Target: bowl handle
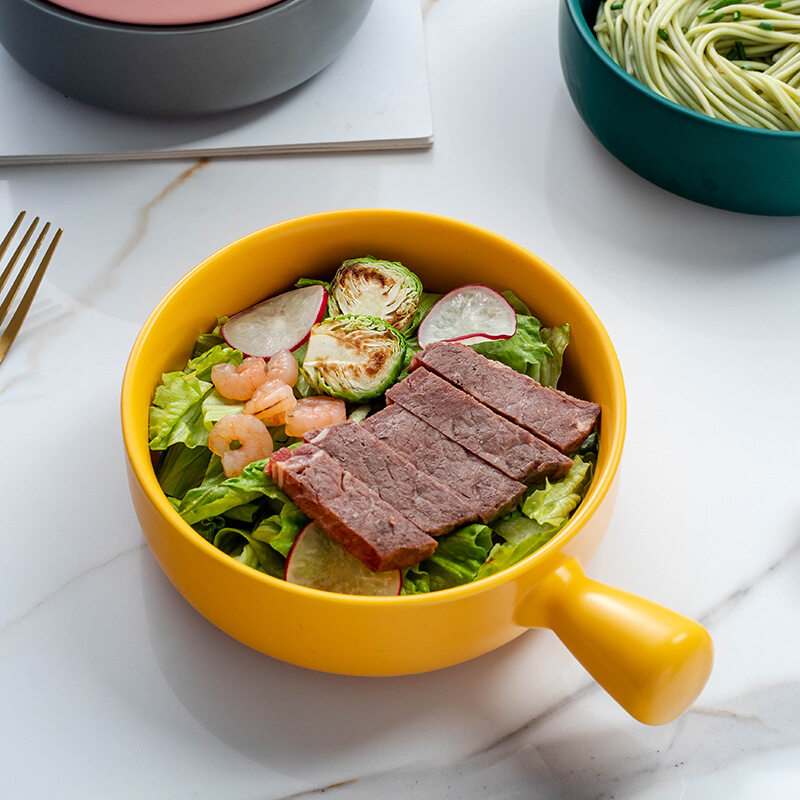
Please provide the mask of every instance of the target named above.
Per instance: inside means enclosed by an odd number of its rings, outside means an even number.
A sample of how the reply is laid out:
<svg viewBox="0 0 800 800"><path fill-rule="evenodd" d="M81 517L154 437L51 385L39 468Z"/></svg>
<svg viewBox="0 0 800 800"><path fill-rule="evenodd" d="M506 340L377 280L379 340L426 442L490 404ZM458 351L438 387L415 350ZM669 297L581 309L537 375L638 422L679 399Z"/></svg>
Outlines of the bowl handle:
<svg viewBox="0 0 800 800"><path fill-rule="evenodd" d="M713 661L713 643L706 629L693 620L648 600L587 578L577 560L572 557L541 581L525 598L517 611L516 621L528 627L551 628L583 666L624 709L640 722L655 725L671 721L685 711L697 697L708 679Z"/></svg>

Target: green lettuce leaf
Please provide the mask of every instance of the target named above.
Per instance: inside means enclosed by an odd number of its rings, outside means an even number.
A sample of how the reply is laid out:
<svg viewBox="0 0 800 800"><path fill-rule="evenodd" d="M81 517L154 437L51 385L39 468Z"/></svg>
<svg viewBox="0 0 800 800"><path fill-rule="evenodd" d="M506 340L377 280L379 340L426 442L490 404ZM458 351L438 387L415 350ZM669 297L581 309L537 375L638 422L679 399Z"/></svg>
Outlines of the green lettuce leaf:
<svg viewBox="0 0 800 800"><path fill-rule="evenodd" d="M160 458L156 470L156 475L165 494L179 500L192 488L202 483L212 455L211 451L204 447L187 448L183 443L176 443L167 449Z"/></svg>
<svg viewBox="0 0 800 800"><path fill-rule="evenodd" d="M217 324L211 333L205 333L200 335L197 340L193 352L193 359L210 349L216 346L225 344L225 341L221 334L221 326L230 319L224 316L217 319Z"/></svg>
<svg viewBox="0 0 800 800"><path fill-rule="evenodd" d="M531 316L532 314L530 308L511 290L506 290L501 293L514 310L518 315Z"/></svg>
<svg viewBox="0 0 800 800"><path fill-rule="evenodd" d="M293 503L287 499L278 513L264 519L257 525L252 534L254 538L270 546L286 558L298 534L311 520Z"/></svg>
<svg viewBox="0 0 800 800"><path fill-rule="evenodd" d="M204 538L212 544L218 531L226 526L226 522L222 515L201 520L191 526ZM179 510L179 507L175 510Z"/></svg>
<svg viewBox="0 0 800 800"><path fill-rule="evenodd" d="M480 567L486 559L492 545L492 531L488 526L477 523L463 527L438 538L438 545L432 556L404 573L401 594L413 594L444 589L473 581Z"/></svg>
<svg viewBox="0 0 800 800"><path fill-rule="evenodd" d="M300 278L295 284L295 288L302 288L307 286L320 285L324 286L327 290L330 286L330 282L325 280L309 278Z"/></svg>
<svg viewBox="0 0 800 800"><path fill-rule="evenodd" d="M581 501L591 480L594 460L575 455L573 466L564 478L553 483L546 481L544 487L529 489L520 510L516 509L493 525L493 531L505 540L493 546L488 557L477 573L478 578L487 577L518 562L532 553L552 538L565 524Z"/></svg>
<svg viewBox="0 0 800 800"><path fill-rule="evenodd" d="M473 349L491 359L499 361L547 386L556 386L561 373L564 349L568 346L570 329L568 324L550 328L542 328L538 319L532 315L529 309L512 291L508 290L502 293L517 314L517 331L511 338L472 345Z"/></svg>
<svg viewBox="0 0 800 800"><path fill-rule="evenodd" d="M522 513L542 525L552 525L558 529L563 526L579 504L591 479L593 461L576 454L573 460L573 465L565 477L553 483L546 479L544 488L529 490L521 506Z"/></svg>
<svg viewBox="0 0 800 800"><path fill-rule="evenodd" d="M284 578L285 559L264 543L256 539L250 534L236 528L227 527L218 531L214 537L213 544L228 555L246 565L277 578Z"/></svg>
<svg viewBox="0 0 800 800"><path fill-rule="evenodd" d="M517 314L517 330L512 338L480 343L472 346L475 351L489 358L500 362L523 374L527 374L531 371L538 371L538 366L541 361L552 356L548 347L542 340L540 332L541 326L536 317Z"/></svg>
<svg viewBox="0 0 800 800"><path fill-rule="evenodd" d="M556 387L562 371L564 351L568 345L570 337L570 325L566 323L552 328L542 328L540 332L543 341L550 351L551 355L541 360L538 365L538 374L532 369L528 374L543 385L552 387Z"/></svg>
<svg viewBox="0 0 800 800"><path fill-rule="evenodd" d="M201 409L203 424L207 431L210 431L217 422L224 417L233 414L242 413L245 404L225 398L215 389L213 389L202 399Z"/></svg>
<svg viewBox="0 0 800 800"><path fill-rule="evenodd" d="M424 568L420 568L420 565L414 565L403 570L401 593L403 595L408 595L429 593L431 591L430 582L430 575Z"/></svg>
<svg viewBox="0 0 800 800"><path fill-rule="evenodd" d="M552 538L557 531L557 527L541 525L525 516L516 509L493 526L495 533L501 536L508 537L506 541L494 545L485 561L478 570L476 577L481 578L487 577L500 571L518 562L532 553Z"/></svg>
<svg viewBox="0 0 800 800"><path fill-rule="evenodd" d="M185 371L188 373L194 373L197 378L204 381L210 381L212 368L216 364L229 363L238 366L243 360L243 355L240 351L223 344L218 344L204 351L197 356L189 360Z"/></svg>
<svg viewBox="0 0 800 800"><path fill-rule="evenodd" d="M220 482L212 477L211 481L187 492L182 501L179 513L190 524L194 524L204 519L224 514L234 508L248 503L262 496L281 503L286 503L288 499L264 470L267 463L267 458L247 465L240 476L225 479Z"/></svg>
<svg viewBox="0 0 800 800"><path fill-rule="evenodd" d="M162 382L156 389L150 411L149 426L150 450L164 450L177 443L184 443L189 449L206 445L208 440L208 432L204 426L201 405L204 398L213 388L212 384L199 380L193 373L177 372L162 374Z"/></svg>
<svg viewBox="0 0 800 800"><path fill-rule="evenodd" d="M420 297L420 302L411 324L405 333L407 339L413 338L416 344L416 337L412 335L416 330L421 322L428 314L435 303L444 296L438 293L425 292L423 291Z"/></svg>
<svg viewBox="0 0 800 800"><path fill-rule="evenodd" d="M262 510L262 502L256 501L237 506L224 513L225 520L241 523L252 523Z"/></svg>

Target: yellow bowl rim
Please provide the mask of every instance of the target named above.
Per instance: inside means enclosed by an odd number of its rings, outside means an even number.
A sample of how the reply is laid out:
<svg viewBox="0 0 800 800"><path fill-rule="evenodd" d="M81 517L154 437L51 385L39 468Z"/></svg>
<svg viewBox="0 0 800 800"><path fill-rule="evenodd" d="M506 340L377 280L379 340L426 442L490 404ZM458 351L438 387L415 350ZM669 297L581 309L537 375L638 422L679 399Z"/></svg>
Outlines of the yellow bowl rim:
<svg viewBox="0 0 800 800"><path fill-rule="evenodd" d="M468 222L428 212L381 208L356 208L312 213L269 225L238 238L216 251L182 277L164 296L149 315L137 336L126 364L121 393L121 414L123 439L127 456L137 480L148 498L163 517L185 538L218 561L239 572L243 578L262 582L268 586L306 597L347 606L367 606L391 604L430 604L454 602L464 597L490 590L498 585L513 581L526 572L538 561L545 561L576 535L600 505L612 486L619 464L625 437L626 415L626 397L620 364L609 336L596 313L574 286L556 270L532 252L503 236ZM186 523L172 506L158 483L150 458L149 449L134 440L131 420L136 412L131 398L139 353L162 310L199 271L222 254L237 247L246 240L264 235L266 231L281 231L324 219L344 218L362 214L405 218L449 224L492 239L530 259L583 305L595 339L611 369L611 386L617 401L613 409L603 409L604 418L611 414L615 421L616 435L610 443L603 440L601 446L610 448L604 473L595 475L586 496L563 529L544 545L519 562L488 577L460 586L423 594L382 597L338 594L293 584L258 571L235 560L211 544Z"/></svg>

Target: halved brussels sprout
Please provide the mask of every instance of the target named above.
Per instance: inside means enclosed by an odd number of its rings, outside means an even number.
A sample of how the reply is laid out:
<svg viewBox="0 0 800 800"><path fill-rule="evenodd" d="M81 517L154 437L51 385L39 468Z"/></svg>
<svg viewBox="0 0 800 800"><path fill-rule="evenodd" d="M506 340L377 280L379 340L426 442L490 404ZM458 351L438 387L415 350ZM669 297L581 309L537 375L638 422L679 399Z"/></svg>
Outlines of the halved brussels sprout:
<svg viewBox="0 0 800 800"><path fill-rule="evenodd" d="M378 397L394 383L405 361L406 345L404 337L395 329L379 318L363 315L344 315L326 319L313 327L308 342L308 347L302 366L302 371L308 383L318 391L336 397L358 402Z"/></svg>
<svg viewBox="0 0 800 800"><path fill-rule="evenodd" d="M345 314L361 314L379 318L403 333L410 327L420 302L422 284L418 277L400 263L380 260L368 256L344 261L337 271L329 289L328 312L333 316Z"/></svg>

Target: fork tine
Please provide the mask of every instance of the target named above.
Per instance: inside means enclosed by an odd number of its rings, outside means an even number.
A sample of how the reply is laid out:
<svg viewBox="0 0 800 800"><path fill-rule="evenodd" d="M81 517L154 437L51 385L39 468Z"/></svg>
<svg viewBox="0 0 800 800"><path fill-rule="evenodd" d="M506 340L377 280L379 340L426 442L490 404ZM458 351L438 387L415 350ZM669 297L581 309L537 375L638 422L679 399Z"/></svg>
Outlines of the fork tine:
<svg viewBox="0 0 800 800"><path fill-rule="evenodd" d="M0 277L0 291L2 291L25 247L39 221L39 217L36 217L26 232L22 240L14 252L8 265ZM10 240L8 236L5 238ZM15 228L12 225L12 230ZM6 244L5 239L3 244Z"/></svg>
<svg viewBox="0 0 800 800"><path fill-rule="evenodd" d="M18 307L5 330L0 337L0 363L2 362L19 331L33 301L34 297L61 237L63 231L60 227L55 234Z"/></svg>
<svg viewBox="0 0 800 800"><path fill-rule="evenodd" d="M17 231L27 211L21 211L9 230L7 234L0 245L0 258L2 258L10 242Z"/></svg>
<svg viewBox="0 0 800 800"><path fill-rule="evenodd" d="M39 235L14 282L0 305L0 325L4 321L8 311L22 284L46 235L51 227L48 221Z"/></svg>

